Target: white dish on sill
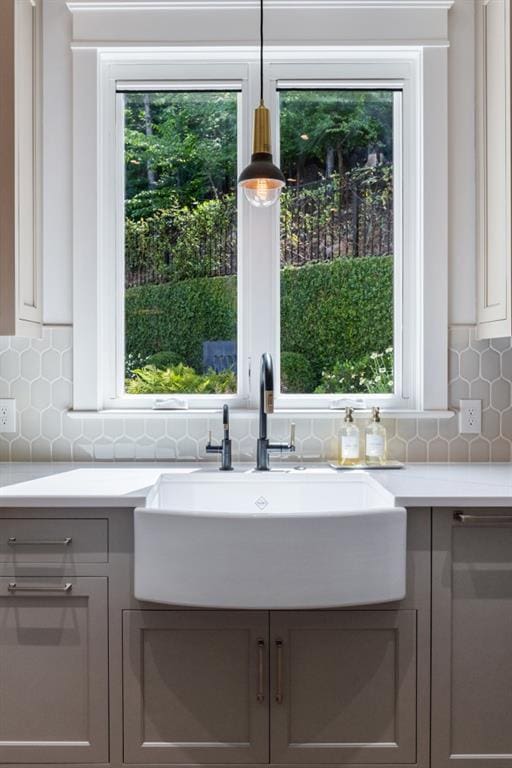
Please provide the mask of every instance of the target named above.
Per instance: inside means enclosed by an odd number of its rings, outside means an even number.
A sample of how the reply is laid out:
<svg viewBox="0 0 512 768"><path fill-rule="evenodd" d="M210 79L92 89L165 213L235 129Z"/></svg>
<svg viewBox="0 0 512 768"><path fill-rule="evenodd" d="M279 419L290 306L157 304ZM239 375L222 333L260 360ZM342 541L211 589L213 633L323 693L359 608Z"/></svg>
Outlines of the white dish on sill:
<svg viewBox="0 0 512 768"><path fill-rule="evenodd" d="M137 599L177 605L218 608L314 608L369 604L399 600L405 596L406 510L393 505L393 496L365 473L355 473L337 476L292 471L287 473L244 473L196 472L183 476L162 475L148 496L146 507L135 509L135 595Z"/></svg>

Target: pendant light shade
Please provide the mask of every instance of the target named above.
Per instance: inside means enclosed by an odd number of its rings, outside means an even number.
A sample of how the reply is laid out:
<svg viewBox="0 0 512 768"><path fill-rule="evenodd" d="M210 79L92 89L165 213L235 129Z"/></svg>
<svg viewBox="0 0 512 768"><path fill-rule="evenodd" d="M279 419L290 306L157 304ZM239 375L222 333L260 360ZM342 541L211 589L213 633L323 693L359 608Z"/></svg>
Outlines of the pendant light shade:
<svg viewBox="0 0 512 768"><path fill-rule="evenodd" d="M239 186L243 188L247 200L255 207L269 207L276 202L285 183L285 178L282 172L273 162L271 143L270 122L270 114L263 101L263 0L260 0L260 103L254 113L253 144L253 151L250 164L242 172L238 180Z"/></svg>

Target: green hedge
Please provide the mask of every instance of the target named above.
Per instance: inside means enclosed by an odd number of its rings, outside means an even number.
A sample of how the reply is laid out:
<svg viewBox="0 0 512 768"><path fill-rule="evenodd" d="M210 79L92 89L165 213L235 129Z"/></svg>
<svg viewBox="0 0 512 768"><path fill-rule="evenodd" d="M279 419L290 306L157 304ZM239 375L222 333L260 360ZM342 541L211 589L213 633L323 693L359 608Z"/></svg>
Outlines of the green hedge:
<svg viewBox="0 0 512 768"><path fill-rule="evenodd" d="M136 359L145 358L156 353L165 351L177 356L181 361L199 371L202 369L202 341L207 340L225 340L236 339L236 277L213 277L191 279L159 285L146 285L126 290L126 324L127 354Z"/></svg>
<svg viewBox="0 0 512 768"><path fill-rule="evenodd" d="M283 297L281 323L282 349L288 353L303 355L310 364L314 380L319 383L323 370L332 368L336 361L357 360L370 352L381 351L392 345L393 335L391 306L393 299L393 257L367 257L294 267L285 267L281 273ZM147 285L128 289L126 293L126 325L127 353L138 360L163 351L177 355L182 362L198 370L202 368L202 341L207 340L227 340L236 338L236 277L214 277L190 279L161 285Z"/></svg>
<svg viewBox="0 0 512 768"><path fill-rule="evenodd" d="M300 268L286 267L281 272L282 307L281 318L282 349L303 354L311 363L315 375L319 379L324 369L331 368L336 360L357 360L370 352L381 351L393 344L393 321L390 309L393 305L393 257L381 256L338 260L326 263L306 265Z"/></svg>

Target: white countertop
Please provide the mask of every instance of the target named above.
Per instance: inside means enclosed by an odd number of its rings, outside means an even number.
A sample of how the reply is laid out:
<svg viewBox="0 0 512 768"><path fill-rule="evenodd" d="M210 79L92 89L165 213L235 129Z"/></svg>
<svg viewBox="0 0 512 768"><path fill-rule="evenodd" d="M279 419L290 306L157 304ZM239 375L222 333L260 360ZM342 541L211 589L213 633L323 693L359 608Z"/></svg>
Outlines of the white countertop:
<svg viewBox="0 0 512 768"><path fill-rule="evenodd" d="M83 463L0 463L0 508L29 507L131 507L144 506L146 495L161 473L217 472L216 463ZM491 507L512 506L512 463L494 464L410 464L400 470L380 470L369 473L394 496L396 505L408 507L431 506ZM324 464L308 465L307 472L337 474L341 478L348 473L337 473ZM252 465L238 465L239 471L251 471ZM281 469L295 466L282 464L275 467Z"/></svg>

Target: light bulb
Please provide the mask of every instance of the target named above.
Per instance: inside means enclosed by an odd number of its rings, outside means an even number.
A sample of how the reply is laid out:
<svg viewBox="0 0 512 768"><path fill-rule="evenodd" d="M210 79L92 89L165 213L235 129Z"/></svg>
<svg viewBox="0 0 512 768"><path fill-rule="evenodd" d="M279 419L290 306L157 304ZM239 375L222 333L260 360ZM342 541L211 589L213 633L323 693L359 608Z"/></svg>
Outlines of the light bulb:
<svg viewBox="0 0 512 768"><path fill-rule="evenodd" d="M262 208L269 207L276 203L280 195L281 190L285 184L275 179L256 178L242 184L246 198L250 204L255 207Z"/></svg>

